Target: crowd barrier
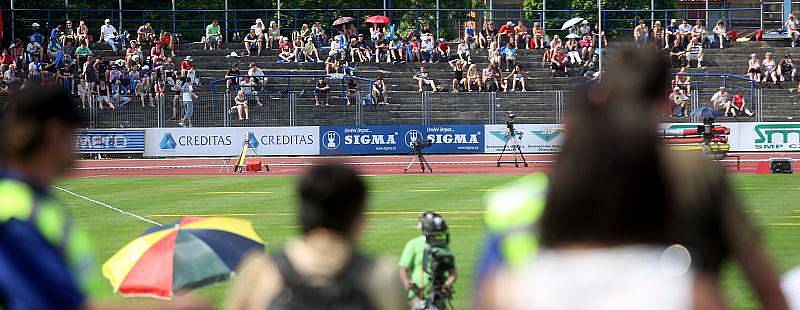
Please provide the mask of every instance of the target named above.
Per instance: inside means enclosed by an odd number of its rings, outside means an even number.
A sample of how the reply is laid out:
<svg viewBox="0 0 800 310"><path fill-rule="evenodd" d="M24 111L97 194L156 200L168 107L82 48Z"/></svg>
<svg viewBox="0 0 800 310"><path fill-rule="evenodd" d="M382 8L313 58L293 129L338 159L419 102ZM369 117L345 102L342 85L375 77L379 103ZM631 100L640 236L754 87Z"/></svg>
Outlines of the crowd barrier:
<svg viewBox="0 0 800 310"><path fill-rule="evenodd" d="M433 144L423 152L433 154L491 154L501 152L508 139L508 128L504 125L435 125L385 126L324 126L229 128L162 128L119 130L82 130L75 139L76 149L82 153L139 153L146 157L233 156L240 154L246 140L258 155L354 155L407 154L412 151L412 142L418 140L430 140ZM730 129L727 141L732 152L745 152L758 151L781 152L800 151L800 122L788 123L716 123ZM561 124L517 124L515 128L522 151L526 153L553 153L559 151L566 135ZM700 124L674 123L663 123L660 129L695 129Z"/></svg>

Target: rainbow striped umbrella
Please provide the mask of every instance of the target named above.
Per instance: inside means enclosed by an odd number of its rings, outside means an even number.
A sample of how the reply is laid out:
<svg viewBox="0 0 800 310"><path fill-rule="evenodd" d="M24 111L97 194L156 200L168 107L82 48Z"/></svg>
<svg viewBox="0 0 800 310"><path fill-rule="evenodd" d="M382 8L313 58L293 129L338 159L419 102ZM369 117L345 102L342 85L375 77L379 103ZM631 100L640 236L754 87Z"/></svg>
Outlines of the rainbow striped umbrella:
<svg viewBox="0 0 800 310"><path fill-rule="evenodd" d="M255 249L264 249L263 240L255 233L250 222L242 219L219 217L204 218L186 217L179 221L150 228L121 249L103 265L103 274L111 283L115 291L127 297L140 296L168 299L178 290L195 288L226 280L246 253Z"/></svg>

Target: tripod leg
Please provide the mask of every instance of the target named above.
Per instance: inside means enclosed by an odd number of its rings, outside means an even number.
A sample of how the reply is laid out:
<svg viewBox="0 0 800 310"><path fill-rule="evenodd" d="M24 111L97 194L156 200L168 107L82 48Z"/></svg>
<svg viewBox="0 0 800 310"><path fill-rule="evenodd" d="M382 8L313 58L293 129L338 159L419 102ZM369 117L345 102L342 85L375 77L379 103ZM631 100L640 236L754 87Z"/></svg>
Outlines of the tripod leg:
<svg viewBox="0 0 800 310"><path fill-rule="evenodd" d="M412 159L410 163L408 164L404 170L404 173L407 173L410 168L416 163L417 159L417 157L412 157Z"/></svg>
<svg viewBox="0 0 800 310"><path fill-rule="evenodd" d="M505 153L510 141L511 141L512 137L509 137L509 140L506 141L502 150L498 158L497 163L497 167L500 167L501 165L502 158L504 154Z"/></svg>
<svg viewBox="0 0 800 310"><path fill-rule="evenodd" d="M434 172L433 171L432 168L427 160L424 156L425 155L420 154L420 161L423 174L425 171L426 166L430 173Z"/></svg>
<svg viewBox="0 0 800 310"><path fill-rule="evenodd" d="M518 151L524 165L524 167L528 167L528 164L526 160L522 151L521 150L521 146L517 145L517 151Z"/></svg>

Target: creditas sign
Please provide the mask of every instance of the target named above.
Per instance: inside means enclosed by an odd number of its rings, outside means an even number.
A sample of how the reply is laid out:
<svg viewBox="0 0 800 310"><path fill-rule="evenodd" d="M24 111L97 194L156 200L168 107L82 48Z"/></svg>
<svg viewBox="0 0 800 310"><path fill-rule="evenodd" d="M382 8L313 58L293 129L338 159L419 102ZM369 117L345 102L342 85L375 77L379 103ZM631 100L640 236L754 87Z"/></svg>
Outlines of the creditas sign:
<svg viewBox="0 0 800 310"><path fill-rule="evenodd" d="M564 140L563 125L557 124L517 124L515 127L516 136L523 153L550 153L560 151ZM486 134L485 147L485 153L500 153L510 138L509 131L506 125L485 125ZM511 152L510 145L506 152Z"/></svg>
<svg viewBox="0 0 800 310"><path fill-rule="evenodd" d="M75 148L77 152L84 153L142 153L145 148L145 130L80 130L75 136Z"/></svg>
<svg viewBox="0 0 800 310"><path fill-rule="evenodd" d="M318 134L318 127L312 126L301 127L245 128L171 128L147 129L145 133L146 141L144 156L151 156L166 157L173 156L234 156L239 154L246 140L260 155L319 155Z"/></svg>
<svg viewBox="0 0 800 310"><path fill-rule="evenodd" d="M425 153L483 153L483 126L477 125L467 125L453 126L445 125L443 126L328 126L320 127L320 153L329 155L346 154L405 154L412 151L412 142L420 140L428 140L432 142L431 146L425 149Z"/></svg>

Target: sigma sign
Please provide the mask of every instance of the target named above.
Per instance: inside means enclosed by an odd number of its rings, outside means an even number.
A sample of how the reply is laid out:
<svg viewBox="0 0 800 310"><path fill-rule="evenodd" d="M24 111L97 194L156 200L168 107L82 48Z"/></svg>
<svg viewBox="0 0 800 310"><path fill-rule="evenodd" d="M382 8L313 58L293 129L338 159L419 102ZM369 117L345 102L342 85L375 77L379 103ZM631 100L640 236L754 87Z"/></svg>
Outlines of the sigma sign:
<svg viewBox="0 0 800 310"><path fill-rule="evenodd" d="M468 125L464 126L397 126L331 127L324 127L320 128L321 154L405 154L411 151L413 142L419 140L431 140L432 146L425 151L431 153L479 153L483 151L483 126L477 125Z"/></svg>

